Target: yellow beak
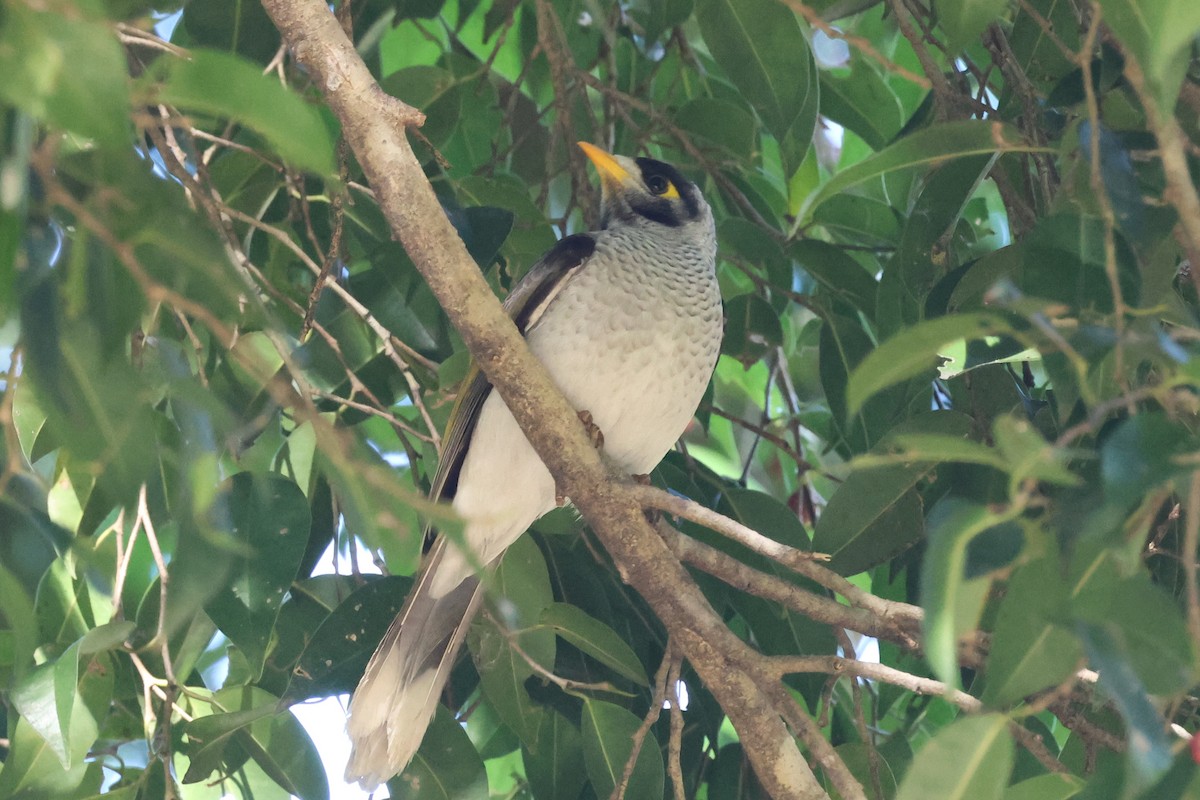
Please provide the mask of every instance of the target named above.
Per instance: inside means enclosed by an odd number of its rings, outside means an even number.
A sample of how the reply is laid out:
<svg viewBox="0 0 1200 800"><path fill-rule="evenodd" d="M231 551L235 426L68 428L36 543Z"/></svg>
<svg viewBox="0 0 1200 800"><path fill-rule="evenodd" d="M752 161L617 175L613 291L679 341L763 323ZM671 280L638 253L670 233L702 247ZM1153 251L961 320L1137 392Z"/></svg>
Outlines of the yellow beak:
<svg viewBox="0 0 1200 800"><path fill-rule="evenodd" d="M633 178L628 171L618 163L614 157L605 151L587 142L579 141L578 145L597 168L602 182L602 189L604 194L618 190Z"/></svg>

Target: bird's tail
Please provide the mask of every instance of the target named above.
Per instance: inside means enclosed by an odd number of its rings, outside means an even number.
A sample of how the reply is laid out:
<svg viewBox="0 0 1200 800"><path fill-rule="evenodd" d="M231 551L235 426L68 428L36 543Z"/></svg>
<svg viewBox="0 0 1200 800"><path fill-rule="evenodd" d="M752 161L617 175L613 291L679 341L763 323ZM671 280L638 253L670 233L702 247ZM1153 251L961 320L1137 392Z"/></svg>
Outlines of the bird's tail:
<svg viewBox="0 0 1200 800"><path fill-rule="evenodd" d="M371 659L351 701L347 728L353 747L345 775L347 782L358 782L369 791L402 770L416 753L433 714L482 595L478 578L471 574L448 591L439 591L447 575L438 576L439 567L444 566L443 572L457 571L460 559L442 536L430 554L417 585L398 614Z"/></svg>

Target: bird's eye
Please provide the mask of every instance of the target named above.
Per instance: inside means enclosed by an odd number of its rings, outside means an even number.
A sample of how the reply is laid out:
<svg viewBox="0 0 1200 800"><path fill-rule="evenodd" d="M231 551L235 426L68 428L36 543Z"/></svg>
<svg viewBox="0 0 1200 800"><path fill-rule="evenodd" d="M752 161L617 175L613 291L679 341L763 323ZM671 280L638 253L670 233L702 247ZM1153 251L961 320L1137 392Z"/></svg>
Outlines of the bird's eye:
<svg viewBox="0 0 1200 800"><path fill-rule="evenodd" d="M647 181L647 186L653 195L662 195L666 193L671 186L670 180L658 175L650 177Z"/></svg>

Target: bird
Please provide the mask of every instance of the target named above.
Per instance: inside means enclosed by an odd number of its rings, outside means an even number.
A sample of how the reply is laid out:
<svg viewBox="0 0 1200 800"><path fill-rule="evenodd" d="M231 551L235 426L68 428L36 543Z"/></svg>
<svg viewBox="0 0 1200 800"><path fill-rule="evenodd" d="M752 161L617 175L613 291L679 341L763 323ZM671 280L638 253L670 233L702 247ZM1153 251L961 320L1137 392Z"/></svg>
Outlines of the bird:
<svg viewBox="0 0 1200 800"><path fill-rule="evenodd" d="M711 208L697 187L675 167L653 158L615 155L587 142L577 143L598 171L601 187L599 225L595 231L564 236L515 285L502 303L531 350L592 432L610 466L628 475L647 475L678 440L692 418L715 368L723 333L723 313L716 273L717 237ZM485 591L477 567L489 568L536 519L559 505L555 482L500 397L476 366L469 371L451 414L430 493L431 499L448 501L464 523L462 537L438 536L426 554L411 592L373 654L350 702L347 730L353 747L344 778L370 791L405 768L418 749Z"/></svg>

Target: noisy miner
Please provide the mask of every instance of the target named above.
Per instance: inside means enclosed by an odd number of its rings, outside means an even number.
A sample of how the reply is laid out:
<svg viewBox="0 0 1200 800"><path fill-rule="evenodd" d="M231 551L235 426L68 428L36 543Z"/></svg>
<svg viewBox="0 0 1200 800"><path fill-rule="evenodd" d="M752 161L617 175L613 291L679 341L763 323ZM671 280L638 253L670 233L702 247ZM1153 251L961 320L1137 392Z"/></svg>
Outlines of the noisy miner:
<svg viewBox="0 0 1200 800"><path fill-rule="evenodd" d="M583 141L580 146L599 170L602 186L600 230L562 238L515 286L503 305L568 401L598 428L605 457L614 468L635 476L650 472L685 430L706 388L718 356L724 322L715 270L716 240L712 211L696 186L671 165L652 159L615 156ZM476 565L492 566L533 521L557 506L555 482L496 391L476 367L466 379L450 421L431 491L432 498L449 500L466 525L462 539L440 536L429 552L414 588L375 652L352 698L347 727L353 746L345 778L370 790L404 769L418 749L483 594Z"/></svg>

